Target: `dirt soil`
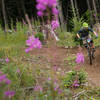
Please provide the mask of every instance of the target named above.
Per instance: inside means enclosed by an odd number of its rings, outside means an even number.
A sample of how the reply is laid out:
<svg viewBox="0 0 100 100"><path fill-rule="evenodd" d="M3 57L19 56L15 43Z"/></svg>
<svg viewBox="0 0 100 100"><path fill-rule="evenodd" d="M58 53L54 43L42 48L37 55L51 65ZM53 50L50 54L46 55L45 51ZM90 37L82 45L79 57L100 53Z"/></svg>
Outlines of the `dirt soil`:
<svg viewBox="0 0 100 100"><path fill-rule="evenodd" d="M55 65L56 65L62 68L66 68L64 67L63 66L64 58L65 58L69 55L67 54L76 55L78 52L78 48L76 47L71 49L61 48L63 47L58 47L54 44L47 46L42 46L44 47L40 50L36 50L32 52L32 54L37 55L38 55L38 54L46 57L50 62L52 66ZM89 65L89 60L88 58L86 49L84 49L82 50L85 56L85 63L81 66L84 66L85 69L88 74L90 84L93 86L100 86L100 48L96 48L95 57L95 59L93 61L93 65ZM68 68L67 70L69 70Z"/></svg>

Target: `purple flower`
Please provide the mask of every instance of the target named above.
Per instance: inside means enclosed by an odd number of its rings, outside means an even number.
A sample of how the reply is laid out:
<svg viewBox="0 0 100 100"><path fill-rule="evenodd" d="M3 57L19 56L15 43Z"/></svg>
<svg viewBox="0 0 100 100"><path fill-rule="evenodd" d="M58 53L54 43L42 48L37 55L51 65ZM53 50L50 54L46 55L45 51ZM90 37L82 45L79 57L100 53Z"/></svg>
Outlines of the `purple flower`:
<svg viewBox="0 0 100 100"><path fill-rule="evenodd" d="M0 83L4 83L8 85L12 82L7 78L5 74L4 75L0 75Z"/></svg>
<svg viewBox="0 0 100 100"><path fill-rule="evenodd" d="M59 27L59 23L58 20L52 20L51 25L53 30Z"/></svg>
<svg viewBox="0 0 100 100"><path fill-rule="evenodd" d="M26 51L25 52L27 53L31 50L28 48L24 50Z"/></svg>
<svg viewBox="0 0 100 100"><path fill-rule="evenodd" d="M72 86L75 87L79 87L80 86L77 80L75 80Z"/></svg>
<svg viewBox="0 0 100 100"><path fill-rule="evenodd" d="M20 69L17 69L16 72L19 73L20 73Z"/></svg>
<svg viewBox="0 0 100 100"><path fill-rule="evenodd" d="M35 86L34 89L34 91L42 91L43 90L41 86Z"/></svg>
<svg viewBox="0 0 100 100"><path fill-rule="evenodd" d="M41 11L39 11L38 10L37 15L41 17L42 15L43 17L43 12Z"/></svg>
<svg viewBox="0 0 100 100"><path fill-rule="evenodd" d="M63 91L60 89L58 89L58 94L61 94Z"/></svg>
<svg viewBox="0 0 100 100"><path fill-rule="evenodd" d="M8 59L10 58L7 58L5 60L7 64L10 60Z"/></svg>
<svg viewBox="0 0 100 100"><path fill-rule="evenodd" d="M56 7L57 5L57 1L55 0L49 0L48 5L50 7Z"/></svg>
<svg viewBox="0 0 100 100"><path fill-rule="evenodd" d="M55 85L57 86L53 89L56 91L58 90L59 86L60 85Z"/></svg>
<svg viewBox="0 0 100 100"><path fill-rule="evenodd" d="M0 78L0 82L4 82L6 78L6 75L1 75Z"/></svg>
<svg viewBox="0 0 100 100"><path fill-rule="evenodd" d="M40 49L41 47L42 49L42 44L38 38L34 38L33 34L31 37L30 36L28 40L26 40L26 45L30 46L26 49L25 50L26 54L27 53L32 50L36 48Z"/></svg>
<svg viewBox="0 0 100 100"><path fill-rule="evenodd" d="M77 53L76 63L80 64L78 63L84 63L84 55L81 53Z"/></svg>
<svg viewBox="0 0 100 100"><path fill-rule="evenodd" d="M81 86L77 83L73 85L76 87L78 87Z"/></svg>
<svg viewBox="0 0 100 100"><path fill-rule="evenodd" d="M59 12L57 8L53 8L52 11L54 15L58 15Z"/></svg>
<svg viewBox="0 0 100 100"><path fill-rule="evenodd" d="M49 81L52 79L49 77L48 80Z"/></svg>
<svg viewBox="0 0 100 100"><path fill-rule="evenodd" d="M57 15L58 15L58 11L56 7L57 5L57 1L55 0L36 0L37 2L37 6L36 4L37 11L38 9L37 15L41 17L42 16L43 16L45 10L45 14L48 10L47 9L49 8L53 10L51 10L52 14Z"/></svg>
<svg viewBox="0 0 100 100"><path fill-rule="evenodd" d="M9 97L10 98L14 96L15 95L15 91L8 91L4 92L5 96Z"/></svg>
<svg viewBox="0 0 100 100"><path fill-rule="evenodd" d="M9 85L11 82L10 80L6 78L5 81L5 83Z"/></svg>
<svg viewBox="0 0 100 100"><path fill-rule="evenodd" d="M46 6L43 5L39 3L39 4L36 5L37 10L42 10L42 11L46 10Z"/></svg>

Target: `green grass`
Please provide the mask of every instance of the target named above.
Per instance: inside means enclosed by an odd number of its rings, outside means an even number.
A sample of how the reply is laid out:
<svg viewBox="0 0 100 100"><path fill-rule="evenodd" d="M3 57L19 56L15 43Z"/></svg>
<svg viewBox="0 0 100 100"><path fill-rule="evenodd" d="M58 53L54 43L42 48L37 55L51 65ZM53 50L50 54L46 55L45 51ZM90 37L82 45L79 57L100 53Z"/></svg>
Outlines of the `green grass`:
<svg viewBox="0 0 100 100"><path fill-rule="evenodd" d="M76 37L74 33L64 32L63 32L59 34L60 41L58 42L57 43L58 46L65 47L74 47L79 45L80 44L78 40L74 38ZM92 37L94 41L94 44L96 47L100 46L100 34L96 40L94 34L93 37Z"/></svg>
<svg viewBox="0 0 100 100"><path fill-rule="evenodd" d="M76 42L75 41L75 34L67 32L63 32L59 34L60 41L57 43L59 47L60 46L64 47L69 46L73 46L73 47L78 45L80 43Z"/></svg>
<svg viewBox="0 0 100 100"><path fill-rule="evenodd" d="M28 38L26 34L27 28L28 27L22 27L20 23L19 23L17 27L18 29L16 33L13 29L11 34L9 33L8 32L6 37L1 29L0 32L0 58L6 59L4 58L8 57L10 60L10 62L8 63L0 64L0 70L2 70L12 82L11 86L9 87L13 90L16 90L16 94L12 100L28 100L30 97L30 100L33 100L34 95L35 95L33 90L31 91L32 90L23 91L22 89L27 87L31 87L35 85L36 83L36 82L41 85L45 88L45 92L41 95L46 95L51 92L52 95L52 91L51 90L47 91L49 93L46 93L46 90L49 89L49 86L53 85L49 83L49 85L48 86L47 80L48 76L51 77L52 77L52 74L56 75L57 74L54 70L54 73L51 67L52 64L48 62L47 58L45 56L38 54L36 55L26 54L24 50L25 50L26 45L25 42L27 39ZM63 32L59 34L60 40L58 43L59 46L76 46L78 43L74 41L74 34L72 34L67 32ZM71 62L75 60L75 57L72 58L68 57L63 59L66 61L67 60L69 65L72 64L74 64L70 66L75 66L75 63ZM94 91L88 94L90 96L98 96L96 97L99 98L98 93L99 90L94 90L97 92L94 92ZM98 45L100 40L100 36L99 38L95 40L96 45ZM59 75L55 77L61 82L63 81L58 79L61 79L61 75ZM20 69L20 73L19 74L17 73L16 72L17 69ZM64 95L69 95L67 94L68 90L67 92L63 93L63 96L61 97L64 97ZM75 93L77 92L77 89L74 89ZM62 83L60 83L60 84L63 89ZM56 94L57 97L60 95ZM69 90L70 94L71 92L71 90ZM41 79L42 79L43 79L42 82ZM52 58L51 55L50 57ZM85 89L80 89L83 90ZM91 88L90 90L92 91ZM55 93L54 90L53 92ZM59 100L61 99L56 99ZM41 82L40 84L40 80ZM80 92L79 90L78 92ZM32 95L31 93L32 91ZM71 96L70 97L71 99Z"/></svg>

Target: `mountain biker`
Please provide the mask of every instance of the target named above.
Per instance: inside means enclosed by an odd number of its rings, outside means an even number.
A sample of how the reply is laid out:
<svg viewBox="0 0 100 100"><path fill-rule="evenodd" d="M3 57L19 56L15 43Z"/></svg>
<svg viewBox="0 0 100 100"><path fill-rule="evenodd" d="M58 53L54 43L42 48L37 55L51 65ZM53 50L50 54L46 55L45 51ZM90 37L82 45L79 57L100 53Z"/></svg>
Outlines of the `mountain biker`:
<svg viewBox="0 0 100 100"><path fill-rule="evenodd" d="M96 38L98 37L97 33L91 29L88 25L88 23L84 22L82 26L84 26L78 31L77 36L80 40L80 45L82 42L83 46L84 44L86 48L87 47L86 44L86 39L90 38L91 40L91 36L89 32L91 32L95 34ZM95 51L95 47L92 39L91 41L93 50Z"/></svg>

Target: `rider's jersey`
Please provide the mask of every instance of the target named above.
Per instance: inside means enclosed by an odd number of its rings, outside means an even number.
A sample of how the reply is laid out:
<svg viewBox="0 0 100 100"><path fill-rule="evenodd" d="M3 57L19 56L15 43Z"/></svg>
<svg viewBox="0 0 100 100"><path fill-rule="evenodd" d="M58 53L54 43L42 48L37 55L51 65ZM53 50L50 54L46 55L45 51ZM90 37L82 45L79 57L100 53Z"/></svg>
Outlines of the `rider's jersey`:
<svg viewBox="0 0 100 100"><path fill-rule="evenodd" d="M94 31L90 28L88 28L86 29L83 28L79 30L78 33L82 39L83 36L83 38L88 36L89 34L89 32L93 32Z"/></svg>

